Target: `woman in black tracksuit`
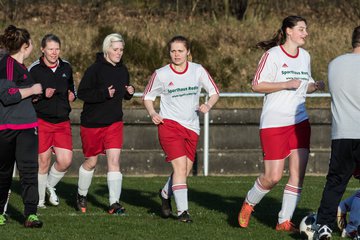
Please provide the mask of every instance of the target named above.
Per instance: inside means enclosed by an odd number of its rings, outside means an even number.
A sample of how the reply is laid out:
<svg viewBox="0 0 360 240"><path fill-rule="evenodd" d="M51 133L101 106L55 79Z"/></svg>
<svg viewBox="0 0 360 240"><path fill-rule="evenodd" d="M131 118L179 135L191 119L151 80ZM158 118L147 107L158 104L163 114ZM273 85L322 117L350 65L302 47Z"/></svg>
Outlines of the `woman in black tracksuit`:
<svg viewBox="0 0 360 240"><path fill-rule="evenodd" d="M78 98L84 101L83 110L81 114L81 126L80 131L85 162L80 166L79 175L77 201L78 210L85 213L87 207L86 196L91 183L92 178L99 154L106 154L108 167L107 180L109 192L109 214L122 214L125 210L119 202L122 184L122 175L120 171L120 156L123 140L123 122L122 99L130 100L135 90L129 83L129 74L127 69L122 60L125 43L120 34L115 33L107 36L103 41L103 53L98 53L95 63L90 66L86 71L80 83L78 91Z"/></svg>
<svg viewBox="0 0 360 240"><path fill-rule="evenodd" d="M0 36L0 44L5 47L9 55L5 55L0 62L0 77L1 81L0 94L0 192L0 213L4 212L4 207L6 203L9 190L11 185L14 163L16 162L19 173L22 190L22 196L24 205L25 227L42 227L42 223L37 216L38 191L37 170L38 172L37 151L38 144L37 131L37 120L35 111L32 105L32 101L31 94L42 94L42 88L40 84L35 84L29 73L23 63L25 59L29 56L33 48L30 36L27 30L10 25L5 30L4 34ZM2 214L0 217L0 225L6 224L6 217Z"/></svg>
<svg viewBox="0 0 360 240"><path fill-rule="evenodd" d="M42 56L29 67L29 71L36 82L41 84L44 90L44 94L40 100L34 103L34 105L38 118L39 151L38 149L39 159L38 188L39 190L39 208L46 208L45 203L45 195L47 195L48 203L54 206L59 205L59 199L55 191L55 187L65 174L72 162L73 152L71 126L69 116L71 109L70 102L74 101L76 96L71 65L66 61L60 58L61 46L60 38L53 34L46 34L41 41L41 46ZM55 162L50 166L52 153L56 155Z"/></svg>

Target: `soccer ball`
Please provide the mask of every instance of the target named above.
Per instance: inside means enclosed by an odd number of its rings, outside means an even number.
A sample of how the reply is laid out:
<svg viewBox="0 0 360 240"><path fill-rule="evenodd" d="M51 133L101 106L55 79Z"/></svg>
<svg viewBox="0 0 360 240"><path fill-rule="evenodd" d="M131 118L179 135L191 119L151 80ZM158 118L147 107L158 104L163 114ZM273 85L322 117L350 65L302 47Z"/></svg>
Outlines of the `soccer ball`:
<svg viewBox="0 0 360 240"><path fill-rule="evenodd" d="M315 232L313 228L312 227L316 222L317 214L315 213L310 213L310 214L304 217L300 223L299 229L302 237L304 239L312 240Z"/></svg>

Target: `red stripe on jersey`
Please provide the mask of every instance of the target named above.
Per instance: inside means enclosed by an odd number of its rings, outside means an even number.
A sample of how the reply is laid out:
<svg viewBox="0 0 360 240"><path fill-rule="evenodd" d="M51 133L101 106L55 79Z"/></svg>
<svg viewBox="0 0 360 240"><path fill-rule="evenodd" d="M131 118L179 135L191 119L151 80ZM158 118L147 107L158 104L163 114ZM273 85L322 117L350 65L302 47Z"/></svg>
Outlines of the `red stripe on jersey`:
<svg viewBox="0 0 360 240"><path fill-rule="evenodd" d="M284 46L280 45L281 50L289 57L292 58L297 58L299 54L299 48L297 48L297 53L295 55L291 55L288 53L286 51L283 47Z"/></svg>
<svg viewBox="0 0 360 240"><path fill-rule="evenodd" d="M172 188L173 191L185 189L187 189L187 184L176 184L178 185L173 185Z"/></svg>
<svg viewBox="0 0 360 240"><path fill-rule="evenodd" d="M14 64L14 59L12 57L8 57L7 59L7 63L6 65L7 71L6 69L7 78L8 80L13 81Z"/></svg>
<svg viewBox="0 0 360 240"><path fill-rule="evenodd" d="M156 72L154 72L151 77L146 87L143 95L142 98L144 100L145 95L151 91L156 75Z"/></svg>
<svg viewBox="0 0 360 240"><path fill-rule="evenodd" d="M252 85L258 85L258 81L261 73L265 65L267 59L269 55L269 54L267 51L262 57L258 66L255 76L253 80Z"/></svg>
<svg viewBox="0 0 360 240"><path fill-rule="evenodd" d="M219 94L219 92L218 88L213 79L207 70L204 68L207 74L210 81L215 89L216 93Z"/></svg>
<svg viewBox="0 0 360 240"><path fill-rule="evenodd" d="M177 74L184 74L188 69L189 64L190 63L186 62L186 66L184 70L182 72L176 71L172 65L173 64L169 64L172 71Z"/></svg>

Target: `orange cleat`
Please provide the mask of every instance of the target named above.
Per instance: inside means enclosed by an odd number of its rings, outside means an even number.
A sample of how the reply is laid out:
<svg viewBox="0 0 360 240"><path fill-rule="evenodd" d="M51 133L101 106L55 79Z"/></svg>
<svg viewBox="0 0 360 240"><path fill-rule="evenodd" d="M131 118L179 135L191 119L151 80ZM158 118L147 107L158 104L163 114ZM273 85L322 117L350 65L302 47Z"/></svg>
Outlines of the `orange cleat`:
<svg viewBox="0 0 360 240"><path fill-rule="evenodd" d="M299 232L299 228L298 230L293 223L288 220L280 224L278 223L276 226L276 231L295 232L293 233L295 233Z"/></svg>
<svg viewBox="0 0 360 240"><path fill-rule="evenodd" d="M244 202L238 216L238 222L240 226L240 227L245 228L248 226L252 212L254 211L254 206L251 205L245 201Z"/></svg>

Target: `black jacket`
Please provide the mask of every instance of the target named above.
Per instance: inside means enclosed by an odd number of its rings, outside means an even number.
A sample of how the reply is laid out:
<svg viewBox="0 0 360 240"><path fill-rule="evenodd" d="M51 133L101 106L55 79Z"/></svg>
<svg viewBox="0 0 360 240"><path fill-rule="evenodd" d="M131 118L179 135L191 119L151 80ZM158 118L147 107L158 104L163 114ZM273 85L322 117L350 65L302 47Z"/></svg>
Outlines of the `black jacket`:
<svg viewBox="0 0 360 240"><path fill-rule="evenodd" d="M10 129L14 130L27 129L32 128L37 126L37 119L35 111L32 104L32 96L22 100L18 88L25 88L30 87L35 83L24 65L18 62L10 56L6 54L0 61L0 77L1 81L0 88L0 92L1 96L0 101L0 130Z"/></svg>
<svg viewBox="0 0 360 240"><path fill-rule="evenodd" d="M78 91L78 98L84 101L83 110L81 114L81 125L85 127L94 128L109 126L115 122L122 121L123 116L122 105L122 99L130 100L132 97L126 90L126 86L129 86L129 74L127 68L122 62L122 61L114 66L105 59L103 53L98 53L96 56L96 61L86 71L80 83ZM114 98L110 98L108 88L112 85L115 90Z"/></svg>
<svg viewBox="0 0 360 240"><path fill-rule="evenodd" d="M73 78L73 74L71 66L66 60L59 59L59 64L54 73L46 64L45 64L42 57L41 57L36 61L29 67L29 71L36 83L41 83L43 89L43 93L42 97L38 101L34 102L34 106L38 117L48 122L54 123L58 123L63 122L69 120L69 115L71 108L68 99L68 90L70 90L76 97L76 93ZM46 88L52 88L56 89L54 95L50 98L45 97L45 92Z"/></svg>

